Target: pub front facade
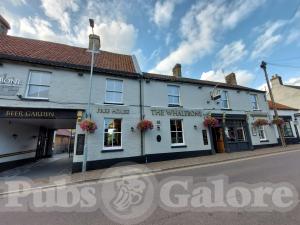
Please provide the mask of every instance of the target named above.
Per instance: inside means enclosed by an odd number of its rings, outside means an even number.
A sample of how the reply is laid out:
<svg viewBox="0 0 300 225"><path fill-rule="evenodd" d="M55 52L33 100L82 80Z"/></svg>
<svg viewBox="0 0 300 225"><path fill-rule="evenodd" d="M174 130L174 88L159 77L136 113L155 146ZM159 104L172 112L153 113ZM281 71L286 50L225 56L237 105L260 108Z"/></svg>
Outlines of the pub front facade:
<svg viewBox="0 0 300 225"><path fill-rule="evenodd" d="M96 54L96 60L92 85L91 112L90 117L98 125L94 133L88 134L81 129L80 124L85 118L88 97L90 53L83 48L4 35L0 35L0 165L3 169L52 155L53 134L56 129L76 129L73 156L73 172L80 171L83 159L85 140L88 146L87 169L104 168L123 161L147 162L186 157L238 151L251 150L261 147L276 145L277 141L274 126L253 127L254 121L259 118L268 119L270 114L264 92L237 85L234 74L230 74L227 84L181 77L181 69L176 64L173 76L142 73L134 56L123 55L102 51ZM136 126L143 120L152 121L153 127L147 131L142 131ZM208 116L218 119L218 125L214 127L205 126L204 121Z"/></svg>

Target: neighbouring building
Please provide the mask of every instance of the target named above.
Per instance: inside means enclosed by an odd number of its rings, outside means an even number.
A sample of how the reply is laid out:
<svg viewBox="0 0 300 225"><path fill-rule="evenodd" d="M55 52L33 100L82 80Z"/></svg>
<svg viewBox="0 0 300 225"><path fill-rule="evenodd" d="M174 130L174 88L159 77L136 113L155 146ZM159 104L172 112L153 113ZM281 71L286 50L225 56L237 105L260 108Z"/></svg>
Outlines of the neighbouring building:
<svg viewBox="0 0 300 225"><path fill-rule="evenodd" d="M279 103L275 103L275 107L277 108L279 118L283 119L284 120L283 129L283 133L285 140L287 144L291 144L300 143L300 138L299 134L300 130L300 114L298 109L287 106ZM271 112L272 118L274 118L274 109L273 105L271 101L268 101L270 110ZM279 134L277 128L275 128L279 144L280 142Z"/></svg>
<svg viewBox="0 0 300 225"><path fill-rule="evenodd" d="M173 70L173 76L147 73L142 73L134 56L119 54L103 51L96 54L92 87L91 117L99 129L85 137L86 133L80 127L80 123L85 117L85 111L87 107L91 53L87 49L67 45L0 34L0 169L6 168L52 155L54 132L59 129L75 129L75 138L73 160L73 171L80 171L83 159L84 141L88 144L87 169L106 167L124 161L143 162L202 155L249 150L278 144L274 126L261 126L255 129L253 125L258 118L270 119L271 115L267 103L265 92L238 85L234 74L229 74L226 78L226 83L214 82L182 77L180 64L176 64ZM143 119L151 120L154 125L153 129L142 133L136 126ZM209 115L219 121L215 127L204 127L204 121Z"/></svg>
<svg viewBox="0 0 300 225"><path fill-rule="evenodd" d="M272 91L274 98L275 102L280 103L293 108L300 110L300 86L293 85L289 85L283 84L281 76L277 75L273 75L271 79Z"/></svg>
<svg viewBox="0 0 300 225"><path fill-rule="evenodd" d="M60 153L70 153L71 155L71 151L73 154L74 144L74 137L73 130L71 129L59 129L54 132L54 138L53 145L52 149L55 154Z"/></svg>

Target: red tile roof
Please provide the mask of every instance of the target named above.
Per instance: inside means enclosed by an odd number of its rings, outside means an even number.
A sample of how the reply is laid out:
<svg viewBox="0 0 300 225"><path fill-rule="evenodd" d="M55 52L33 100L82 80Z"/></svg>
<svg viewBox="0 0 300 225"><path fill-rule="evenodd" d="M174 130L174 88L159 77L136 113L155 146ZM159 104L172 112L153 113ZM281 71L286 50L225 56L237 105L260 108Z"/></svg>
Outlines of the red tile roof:
<svg viewBox="0 0 300 225"><path fill-rule="evenodd" d="M297 109L291 107L278 103L275 102L275 105L278 110L293 110L297 111ZM268 100L268 104L270 109L274 109L273 106L272 102Z"/></svg>
<svg viewBox="0 0 300 225"><path fill-rule="evenodd" d="M63 44L37 40L5 35L0 35L0 58L27 62L38 63L47 65L60 66L68 68L83 68L87 69L90 67L91 53L87 52L86 48L75 47ZM118 54L104 51L100 51L100 53L95 55L95 71L100 70L118 71L128 73L137 73L132 56L128 55Z"/></svg>

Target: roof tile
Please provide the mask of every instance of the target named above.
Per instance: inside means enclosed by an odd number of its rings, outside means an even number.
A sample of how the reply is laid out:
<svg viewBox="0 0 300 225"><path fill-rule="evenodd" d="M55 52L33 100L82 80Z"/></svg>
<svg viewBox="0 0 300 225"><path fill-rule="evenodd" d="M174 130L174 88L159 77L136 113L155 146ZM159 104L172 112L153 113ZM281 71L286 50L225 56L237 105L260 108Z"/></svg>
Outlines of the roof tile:
<svg viewBox="0 0 300 225"><path fill-rule="evenodd" d="M0 35L0 55L4 58L5 56L12 57L17 57L27 59L32 62L32 61L37 60L44 61L53 64L57 63L61 64L65 64L81 66L90 66L91 54L84 48L76 47L63 44L18 37L6 35ZM118 54L105 51L100 51L100 53L95 55L95 68L104 69L115 71L125 72L132 73L137 73L135 69L133 60L131 56L129 55Z"/></svg>

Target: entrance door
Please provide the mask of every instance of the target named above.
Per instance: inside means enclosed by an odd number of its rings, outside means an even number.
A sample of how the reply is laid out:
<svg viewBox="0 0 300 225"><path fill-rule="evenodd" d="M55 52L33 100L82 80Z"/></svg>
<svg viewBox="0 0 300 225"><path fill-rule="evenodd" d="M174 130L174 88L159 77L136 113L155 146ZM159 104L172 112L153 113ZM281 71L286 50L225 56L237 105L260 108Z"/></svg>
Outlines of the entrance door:
<svg viewBox="0 0 300 225"><path fill-rule="evenodd" d="M225 152L224 141L223 132L223 128L219 127L215 128L212 129L212 130L214 145L217 153L223 153Z"/></svg>
<svg viewBox="0 0 300 225"><path fill-rule="evenodd" d="M36 159L41 159L45 155L45 151L47 138L47 128L43 127L40 127L38 139L36 153Z"/></svg>

